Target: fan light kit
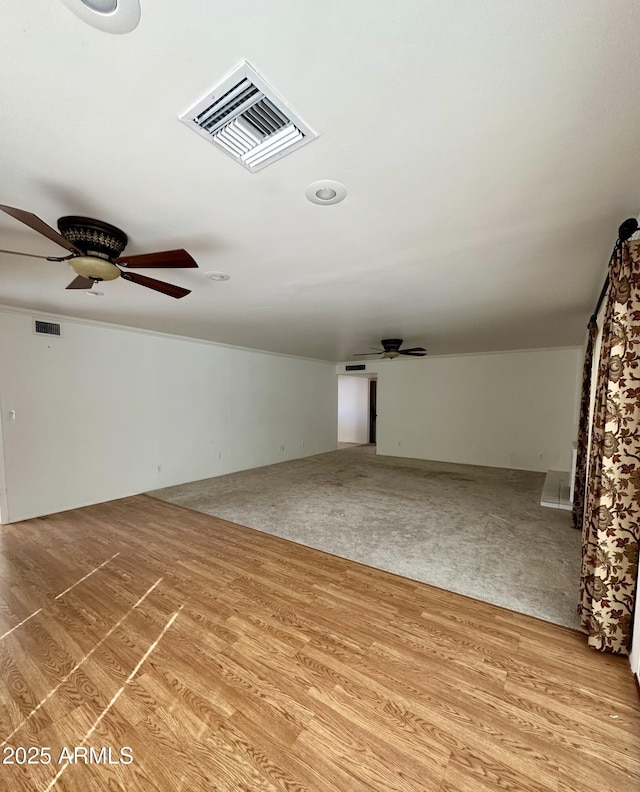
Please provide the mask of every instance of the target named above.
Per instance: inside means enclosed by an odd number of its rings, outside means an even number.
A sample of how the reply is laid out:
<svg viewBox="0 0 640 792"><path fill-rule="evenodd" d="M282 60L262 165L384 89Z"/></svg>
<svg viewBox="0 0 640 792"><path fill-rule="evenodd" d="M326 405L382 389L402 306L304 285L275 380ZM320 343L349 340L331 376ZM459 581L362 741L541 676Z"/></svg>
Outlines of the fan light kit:
<svg viewBox="0 0 640 792"><path fill-rule="evenodd" d="M141 14L139 0L61 0L65 5L80 19L93 27L108 33L121 34L130 32L136 28L140 20Z"/></svg>
<svg viewBox="0 0 640 792"><path fill-rule="evenodd" d="M188 295L191 290L143 275L127 271L128 269L161 268L198 268L197 264L186 250L180 249L133 256L122 255L129 239L121 229L100 220L78 216L66 216L58 219L58 233L33 213L13 207L0 204L0 210L71 252L66 256L44 256L14 251L0 250L0 252L58 262L66 261L78 276L68 285L66 289L82 289L86 293L97 297L102 294L91 290L95 283L120 278L178 299Z"/></svg>
<svg viewBox="0 0 640 792"><path fill-rule="evenodd" d="M341 202L346 196L347 192L346 188L342 183L331 180L322 180L311 183L305 190L305 194L310 202L320 205L331 205Z"/></svg>
<svg viewBox="0 0 640 792"><path fill-rule="evenodd" d="M205 273L208 278L214 281L226 281L230 280L230 275L221 272L213 271Z"/></svg>

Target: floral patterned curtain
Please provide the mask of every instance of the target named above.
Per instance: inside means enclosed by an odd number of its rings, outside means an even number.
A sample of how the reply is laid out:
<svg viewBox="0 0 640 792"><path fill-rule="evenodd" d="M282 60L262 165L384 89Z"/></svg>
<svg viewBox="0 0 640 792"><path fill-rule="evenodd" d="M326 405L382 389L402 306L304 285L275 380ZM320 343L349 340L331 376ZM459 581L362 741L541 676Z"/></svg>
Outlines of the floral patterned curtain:
<svg viewBox="0 0 640 792"><path fill-rule="evenodd" d="M628 654L630 647L638 562L640 494L640 241L619 243L609 267L610 287L606 303L594 409L586 496L584 509L580 612L582 628L594 648L613 653Z"/></svg>
<svg viewBox="0 0 640 792"><path fill-rule="evenodd" d="M588 448L588 430L594 345L598 330L596 317L592 315L588 327L588 336L583 369L583 373L577 446L577 453L574 483L574 490L572 522L574 528L581 530L583 525L585 490L587 470Z"/></svg>

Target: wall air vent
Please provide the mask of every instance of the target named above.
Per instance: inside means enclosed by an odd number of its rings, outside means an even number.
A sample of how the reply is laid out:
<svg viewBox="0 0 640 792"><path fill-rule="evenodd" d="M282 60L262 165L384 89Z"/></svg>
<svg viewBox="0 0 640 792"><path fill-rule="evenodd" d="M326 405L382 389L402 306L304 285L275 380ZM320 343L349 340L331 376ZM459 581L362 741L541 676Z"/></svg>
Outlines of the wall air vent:
<svg viewBox="0 0 640 792"><path fill-rule="evenodd" d="M246 61L245 61L201 100L179 117L181 121L227 153L250 171L256 172L316 138L317 134L306 125Z"/></svg>
<svg viewBox="0 0 640 792"><path fill-rule="evenodd" d="M346 365L345 367L345 371L362 371L366 370L366 365L364 364L355 364L351 365Z"/></svg>
<svg viewBox="0 0 640 792"><path fill-rule="evenodd" d="M35 334L43 334L51 336L61 336L61 326L59 323L55 323L41 320L35 320Z"/></svg>

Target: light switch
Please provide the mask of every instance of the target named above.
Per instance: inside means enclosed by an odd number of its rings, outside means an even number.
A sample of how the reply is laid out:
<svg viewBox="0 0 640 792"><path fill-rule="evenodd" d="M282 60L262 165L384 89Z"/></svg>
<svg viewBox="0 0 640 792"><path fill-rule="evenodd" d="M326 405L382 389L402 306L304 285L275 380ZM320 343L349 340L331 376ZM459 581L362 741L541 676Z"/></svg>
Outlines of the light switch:
<svg viewBox="0 0 640 792"><path fill-rule="evenodd" d="M16 411L14 410L10 410L9 413L9 420L14 421L16 420Z"/></svg>

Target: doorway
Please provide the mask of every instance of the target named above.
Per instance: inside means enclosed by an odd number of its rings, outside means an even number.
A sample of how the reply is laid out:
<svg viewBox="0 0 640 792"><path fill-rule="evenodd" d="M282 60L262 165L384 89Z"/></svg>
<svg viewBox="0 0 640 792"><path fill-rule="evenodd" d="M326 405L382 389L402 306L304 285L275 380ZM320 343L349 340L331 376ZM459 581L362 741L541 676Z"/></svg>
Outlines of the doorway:
<svg viewBox="0 0 640 792"><path fill-rule="evenodd" d="M376 411L377 397L376 380L362 375L338 375L338 443L365 445L376 443Z"/></svg>

